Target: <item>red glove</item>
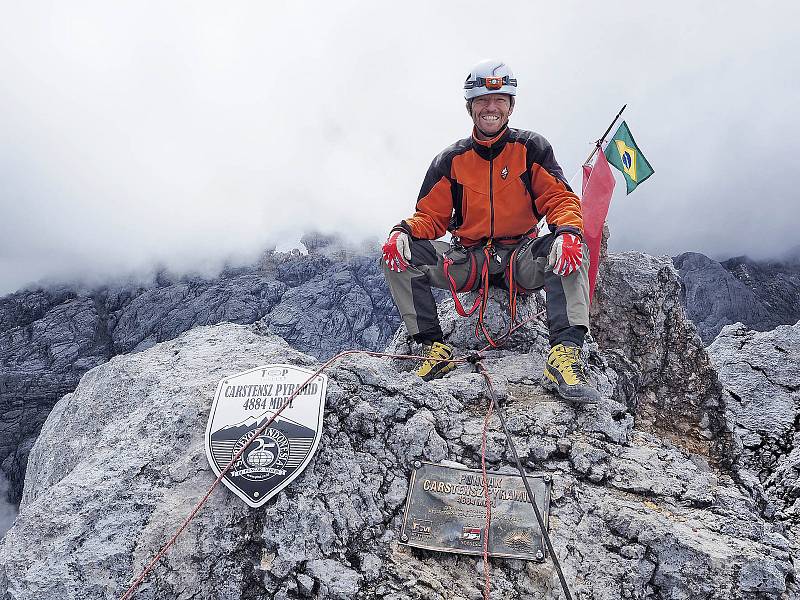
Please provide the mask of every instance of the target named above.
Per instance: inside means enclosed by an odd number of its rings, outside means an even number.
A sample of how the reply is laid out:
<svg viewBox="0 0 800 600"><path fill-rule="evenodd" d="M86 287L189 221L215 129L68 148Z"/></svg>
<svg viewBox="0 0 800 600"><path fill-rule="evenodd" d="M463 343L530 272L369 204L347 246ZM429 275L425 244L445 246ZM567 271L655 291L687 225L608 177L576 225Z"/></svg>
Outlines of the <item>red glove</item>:
<svg viewBox="0 0 800 600"><path fill-rule="evenodd" d="M410 240L409 235L402 231L393 231L382 248L383 252L383 260L391 271L402 272L406 270L411 259Z"/></svg>
<svg viewBox="0 0 800 600"><path fill-rule="evenodd" d="M564 277L569 275L578 269L582 263L582 242L579 236L569 233L563 233L557 237L553 244L549 255L548 264L557 275Z"/></svg>

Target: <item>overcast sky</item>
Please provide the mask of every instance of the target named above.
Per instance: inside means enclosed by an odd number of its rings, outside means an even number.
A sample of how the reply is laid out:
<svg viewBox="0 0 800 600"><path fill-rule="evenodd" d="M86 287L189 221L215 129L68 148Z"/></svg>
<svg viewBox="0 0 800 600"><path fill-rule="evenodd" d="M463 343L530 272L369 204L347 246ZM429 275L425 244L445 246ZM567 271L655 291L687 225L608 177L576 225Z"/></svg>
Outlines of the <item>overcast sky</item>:
<svg viewBox="0 0 800 600"><path fill-rule="evenodd" d="M469 134L471 124L463 107L462 83L472 63L488 57L503 58L515 72L520 86L511 126L538 131L549 139L566 174L573 175L620 106L629 104L624 117L656 173L628 197L620 174L609 218L612 249L674 254L693 249L720 258L744 253L757 257L776 255L800 243L800 212L794 179L800 134L799 2L475 2L337 2L0 2L0 295L39 280L102 279L164 266L176 270L213 270L226 261L250 261L269 243L292 241L310 227L354 237L384 237L389 228L412 211L426 167L442 148Z"/></svg>

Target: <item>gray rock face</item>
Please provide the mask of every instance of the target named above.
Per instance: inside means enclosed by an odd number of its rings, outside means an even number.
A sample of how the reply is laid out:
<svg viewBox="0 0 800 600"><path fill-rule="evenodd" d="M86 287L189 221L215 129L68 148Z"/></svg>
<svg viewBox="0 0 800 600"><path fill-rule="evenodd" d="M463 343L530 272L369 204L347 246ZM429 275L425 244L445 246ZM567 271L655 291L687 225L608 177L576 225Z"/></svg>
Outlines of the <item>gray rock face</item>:
<svg viewBox="0 0 800 600"><path fill-rule="evenodd" d="M307 237L313 255L285 254L266 256L258 267L230 270L215 279L172 279L162 276L152 287L124 286L91 290L61 289L20 292L0 299L0 470L9 480L11 502L19 502L28 453L45 419L59 397L74 390L83 373L117 355L141 351L163 341L169 340L194 327L227 321L248 324L266 317L269 324L295 347L324 359L347 347L382 349L399 321L375 257L336 255L326 250L332 239Z"/></svg>
<svg viewBox="0 0 800 600"><path fill-rule="evenodd" d="M312 255L269 255L256 267L231 270L214 279L160 277L154 286L121 286L91 290L63 288L22 292L0 299L0 470L11 482L9 498L16 503L20 497L27 456L41 426L56 400L74 389L83 373L117 355L140 351L197 326L223 322L252 323L267 316L268 326L298 349L324 359L345 348L356 347L377 350L384 346L400 322L382 277L373 248L346 248L333 236L309 235L302 240ZM735 258L721 265L699 254L688 253L676 258L686 290L687 309L706 343L726 324L741 320L756 329L770 329L796 309L800 291L797 272L777 265L770 271L760 263ZM611 356L617 370L626 370L619 357Z"/></svg>
<svg viewBox="0 0 800 600"><path fill-rule="evenodd" d="M621 305L606 321L595 316L595 337L619 342L609 352L590 345L589 372L605 399L597 406L576 408L546 393L539 384L546 339L536 318L503 351L488 353L485 362L504 404L510 429L526 468L553 474L550 534L575 598L585 600L652 599L798 599L790 541L762 515L748 493L721 467L727 444L715 444L711 413L723 410L707 401L718 389L703 373L676 378L679 369L699 365L700 343L681 319L675 272L668 261L631 255L614 260L604 278L610 288L618 270L626 283L606 292L606 311L615 296ZM250 509L226 490L219 488L137 593L136 598L296 598L479 599L483 582L481 559L412 549L397 543L412 461L454 460L478 468L485 409L482 378L464 364L445 378L424 385L401 361L351 355L331 368L323 437L318 453L302 476L261 509ZM317 364L262 327L227 324L198 328L139 353L117 357L85 374L75 392L62 398L51 413L31 453L20 514L0 547L0 598L19 600L43 597L74 599L117 598L169 537L214 479L203 453L203 434L216 383L223 377L265 363ZM491 560L492 599L542 600L562 597L551 563ZM512 462L496 414L489 422L487 460L491 469L508 469ZM471 322L454 318L449 300L439 308L450 340L471 346ZM623 320L640 339L626 341L611 317ZM675 423L664 423L653 417L653 406L663 406ZM536 314L540 299L523 301L523 314ZM642 274L623 278L622 269L636 263ZM689 335L674 353L659 344L673 343ZM655 434L661 430L675 433L673 441ZM690 401L679 407L678 397L685 393ZM393 347L406 344L399 334Z"/></svg>
<svg viewBox="0 0 800 600"><path fill-rule="evenodd" d="M376 256L351 256L346 263L335 262L330 259L320 259L320 270L314 277L304 278L298 272L307 269L306 261L289 262L281 266L275 275L279 280L298 282L284 293L279 304L266 315L265 323L294 347L324 360L346 348L382 349L397 327L399 319Z"/></svg>
<svg viewBox="0 0 800 600"><path fill-rule="evenodd" d="M110 354L110 343L95 298L79 297L71 290L55 290L50 292L40 291L28 294L15 294L0 300L0 366L0 470L9 479L12 499L18 499L22 486L28 452L36 437L41 426L58 398L74 389L81 375L89 369L106 361Z"/></svg>
<svg viewBox="0 0 800 600"><path fill-rule="evenodd" d="M754 261L745 256L732 258L720 263L751 290L759 299L762 305L772 314L773 318L771 329L780 324L794 324L800 317L800 253L795 252L794 258L790 258L784 261Z"/></svg>
<svg viewBox="0 0 800 600"><path fill-rule="evenodd" d="M626 371L625 365L632 364L635 368L625 382L638 428L667 439L689 451L717 457L723 462L731 456L719 383L693 323L687 319L682 307L678 274L668 257L654 257L639 253L631 252L608 256L600 269L595 297L591 310L593 334L599 346L610 354L609 360L618 372Z"/></svg>
<svg viewBox="0 0 800 600"><path fill-rule="evenodd" d="M740 324L725 327L708 349L725 390L727 419L735 440L738 454L737 467L744 472L743 479L750 482L755 491L762 493L767 504L763 510L783 524L796 545L800 546L800 450L800 322L792 326L780 326L771 331L762 333L753 331Z"/></svg>
<svg viewBox="0 0 800 600"><path fill-rule="evenodd" d="M725 325L741 322L758 331L766 331L783 324L794 324L800 317L800 259L788 257L785 261L754 261L744 257L733 258L720 263L698 253L688 252L673 258L685 289L685 304L688 317L695 323L702 339L709 344Z"/></svg>

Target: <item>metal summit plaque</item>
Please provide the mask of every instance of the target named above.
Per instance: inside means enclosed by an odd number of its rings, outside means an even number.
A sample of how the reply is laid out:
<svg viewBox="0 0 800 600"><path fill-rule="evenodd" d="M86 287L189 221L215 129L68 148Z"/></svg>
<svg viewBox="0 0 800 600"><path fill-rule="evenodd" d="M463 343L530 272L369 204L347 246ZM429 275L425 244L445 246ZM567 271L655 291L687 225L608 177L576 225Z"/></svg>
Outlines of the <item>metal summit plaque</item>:
<svg viewBox="0 0 800 600"><path fill-rule="evenodd" d="M312 458L321 438L327 377L321 374L303 386L314 371L290 365L274 364L263 366L225 378L218 384L206 429L206 454L212 469L218 476L242 448L247 448L222 479L225 485L251 507L260 507L300 475ZM261 434L256 437L256 432L284 406L286 406ZM289 402L289 397L301 387L300 392Z"/></svg>
<svg viewBox="0 0 800 600"><path fill-rule="evenodd" d="M400 538L402 543L423 549L465 554L482 555L484 536L488 535L488 555L495 557L542 561L545 555L543 537L520 475L489 472L488 478L492 517L489 531L485 532L485 500L481 470L416 462L411 478ZM545 524L548 524L551 485L549 474L526 474Z"/></svg>

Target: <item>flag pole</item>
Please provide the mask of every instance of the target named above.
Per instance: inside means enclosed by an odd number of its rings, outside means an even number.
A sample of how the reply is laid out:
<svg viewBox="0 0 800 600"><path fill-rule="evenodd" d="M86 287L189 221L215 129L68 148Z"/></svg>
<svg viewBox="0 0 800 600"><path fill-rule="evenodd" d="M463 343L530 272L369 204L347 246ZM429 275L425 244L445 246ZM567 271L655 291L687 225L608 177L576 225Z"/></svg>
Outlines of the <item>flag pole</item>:
<svg viewBox="0 0 800 600"><path fill-rule="evenodd" d="M597 140L594 148L589 156L583 164L588 165L591 160L594 156L597 151L601 146L607 136L625 109L627 105L626 103L617 114L601 138Z"/></svg>

